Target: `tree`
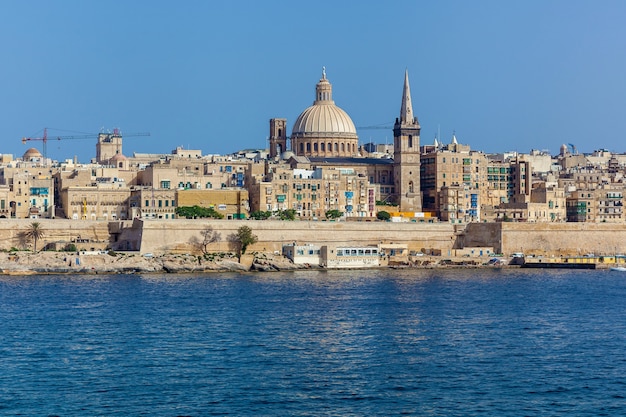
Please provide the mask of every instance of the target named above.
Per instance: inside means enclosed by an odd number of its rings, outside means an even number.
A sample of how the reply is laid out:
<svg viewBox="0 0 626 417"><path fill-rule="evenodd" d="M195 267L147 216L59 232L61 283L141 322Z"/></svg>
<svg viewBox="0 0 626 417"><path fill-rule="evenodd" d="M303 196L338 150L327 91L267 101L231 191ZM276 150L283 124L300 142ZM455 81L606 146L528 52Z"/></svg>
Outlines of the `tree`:
<svg viewBox="0 0 626 417"><path fill-rule="evenodd" d="M377 219L381 220L386 221L390 220L391 216L387 211L381 211L377 212Z"/></svg>
<svg viewBox="0 0 626 417"><path fill-rule="evenodd" d="M212 226L207 226L200 232L202 239L202 241L198 243L204 255L208 254L207 246L212 243L217 242L221 239L221 234L214 230Z"/></svg>
<svg viewBox="0 0 626 417"><path fill-rule="evenodd" d="M44 237L44 231L42 225L38 222L32 222L29 226L25 233L24 232L25 237L29 240L33 240L34 244L34 252L37 252L37 241Z"/></svg>
<svg viewBox="0 0 626 417"><path fill-rule="evenodd" d="M216 211L212 208L206 208L195 205L191 207L187 206L176 207L176 214L180 217L191 219L196 218L212 218L223 219L224 215Z"/></svg>
<svg viewBox="0 0 626 417"><path fill-rule="evenodd" d="M280 220L295 220L296 213L296 209L287 209L285 210L279 210L277 214Z"/></svg>
<svg viewBox="0 0 626 417"><path fill-rule="evenodd" d="M272 216L272 212L270 211L264 211L258 210L250 213L250 218L256 220L265 220Z"/></svg>
<svg viewBox="0 0 626 417"><path fill-rule="evenodd" d="M343 216L343 212L340 211L336 209L332 209L325 212L325 215L327 219L331 219L331 220L339 218Z"/></svg>
<svg viewBox="0 0 626 417"><path fill-rule="evenodd" d="M252 233L252 229L247 226L242 226L238 228L236 233L230 235L229 240L237 246L238 256L239 258L246 253L247 247L257 242L258 241L258 237Z"/></svg>

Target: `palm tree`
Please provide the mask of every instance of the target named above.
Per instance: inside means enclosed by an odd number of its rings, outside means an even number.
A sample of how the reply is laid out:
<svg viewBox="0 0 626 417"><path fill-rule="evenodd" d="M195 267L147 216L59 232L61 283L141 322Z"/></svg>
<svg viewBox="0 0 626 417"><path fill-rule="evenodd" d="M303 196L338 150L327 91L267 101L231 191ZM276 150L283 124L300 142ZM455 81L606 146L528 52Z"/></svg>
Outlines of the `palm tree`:
<svg viewBox="0 0 626 417"><path fill-rule="evenodd" d="M25 237L30 240L31 238L34 242L34 252L37 253L37 241L44 236L44 232L43 228L39 222L32 222L29 226L25 233Z"/></svg>

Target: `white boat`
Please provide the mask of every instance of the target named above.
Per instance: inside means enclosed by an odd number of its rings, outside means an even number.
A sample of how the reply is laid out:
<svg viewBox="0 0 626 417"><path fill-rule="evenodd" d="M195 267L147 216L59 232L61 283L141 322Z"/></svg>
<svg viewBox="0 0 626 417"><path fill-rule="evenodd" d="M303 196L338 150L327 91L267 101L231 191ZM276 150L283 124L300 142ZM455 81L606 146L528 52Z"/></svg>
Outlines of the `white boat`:
<svg viewBox="0 0 626 417"><path fill-rule="evenodd" d="M622 266L614 266L616 267L611 267L610 270L613 271L626 272L626 267Z"/></svg>

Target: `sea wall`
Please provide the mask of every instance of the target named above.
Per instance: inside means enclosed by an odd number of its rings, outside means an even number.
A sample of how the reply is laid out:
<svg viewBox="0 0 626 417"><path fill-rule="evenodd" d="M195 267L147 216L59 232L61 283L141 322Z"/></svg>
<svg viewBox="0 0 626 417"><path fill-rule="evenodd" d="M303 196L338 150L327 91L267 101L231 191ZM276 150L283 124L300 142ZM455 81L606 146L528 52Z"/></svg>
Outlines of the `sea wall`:
<svg viewBox="0 0 626 417"><path fill-rule="evenodd" d="M239 227L247 225L258 238L258 242L250 247L249 251L282 252L282 245L286 243L329 245L377 245L381 243L405 243L410 251L436 250L446 253L450 251L454 242L454 226L446 223L433 224L423 223L361 222L288 221L220 220L174 220L169 222L157 221L144 221L133 226L141 228L141 252L164 253L188 252L197 246L196 242L202 239L200 233L203 228L210 226L221 235L221 241L209 247L214 251L228 251L232 249L227 238L236 232Z"/></svg>
<svg viewBox="0 0 626 417"><path fill-rule="evenodd" d="M626 225L622 224L592 223L531 223L500 222L496 223L473 223L469 224L458 240L457 247L480 246L493 246L494 251L508 255L515 252L545 256L579 256L589 253L594 253L598 255L612 255L616 253L626 253Z"/></svg>
<svg viewBox="0 0 626 417"><path fill-rule="evenodd" d="M56 243L59 247L73 242L79 249L89 250L94 249L105 249L110 243L109 223L104 221L98 221L58 219L0 219L0 250L8 250L14 247L20 249L28 248L33 249L33 242L25 239L24 234L33 222L38 222L43 230L44 236L37 243L37 250L43 249L47 243Z"/></svg>
<svg viewBox="0 0 626 417"><path fill-rule="evenodd" d="M241 226L248 226L258 238L258 242L250 247L248 251L269 252L282 251L282 245L286 243L329 245L376 245L382 243L407 244L409 251L438 251L445 256L450 255L456 249L478 247L493 248L494 252L509 255L514 252L547 256L578 256L590 253L601 255L626 254L626 224L562 223L469 223L467 227L443 223L343 222L224 220L139 220L114 222L58 219L0 219L0 250L33 248L32 242L24 238L24 234L35 220L39 222L44 232L44 237L37 242L37 249L43 249L48 242L60 248L73 242L79 250L97 250L109 248L118 251L139 251L143 253L195 253L202 238L200 232L209 225L221 235L221 240L209 246L210 251L233 251L228 239Z"/></svg>

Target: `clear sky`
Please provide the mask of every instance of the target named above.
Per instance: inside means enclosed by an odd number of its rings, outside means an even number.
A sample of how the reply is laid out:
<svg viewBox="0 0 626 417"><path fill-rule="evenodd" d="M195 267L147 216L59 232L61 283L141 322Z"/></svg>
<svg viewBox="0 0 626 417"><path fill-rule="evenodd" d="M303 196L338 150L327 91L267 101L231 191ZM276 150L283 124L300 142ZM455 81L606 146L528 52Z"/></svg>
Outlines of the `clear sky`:
<svg viewBox="0 0 626 417"><path fill-rule="evenodd" d="M300 112L313 103L316 84L325 65L335 103L349 114L357 127L391 124L399 114L404 70L409 71L414 111L422 126L421 143L432 143L438 131L446 143L455 131L459 142L486 152L548 150L555 155L563 143L574 143L582 153L602 148L625 153L626 97L626 2L621 0L427 1L256 1L70 0L48 1L1 1L0 120L0 152L21 156L29 146L41 147L41 141L21 142L22 137L40 137L47 126L50 137L89 134L120 127L123 134L150 132L151 137L125 137L123 152L171 152L176 146L223 154L247 148L266 148L270 117L288 118L289 131ZM95 156L95 139L48 141L48 156L57 159L77 157L83 163ZM359 130L360 142L392 143L392 130Z"/></svg>

